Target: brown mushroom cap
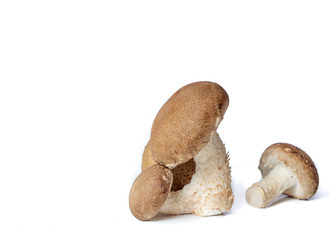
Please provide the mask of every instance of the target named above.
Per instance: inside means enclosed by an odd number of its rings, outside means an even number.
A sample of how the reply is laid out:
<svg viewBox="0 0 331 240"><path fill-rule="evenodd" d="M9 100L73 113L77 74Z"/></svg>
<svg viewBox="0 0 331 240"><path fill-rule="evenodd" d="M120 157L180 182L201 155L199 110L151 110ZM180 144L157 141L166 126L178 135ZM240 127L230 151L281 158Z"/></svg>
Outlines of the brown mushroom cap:
<svg viewBox="0 0 331 240"><path fill-rule="evenodd" d="M264 152L260 160L259 168L262 174L263 178L267 176L272 169L278 164L282 164L288 167L293 173L297 177L298 181L296 185L286 190L284 193L290 196L300 199L308 199L316 193L319 183L319 178L317 170L314 163L309 156L309 155L299 148L290 144L284 143L277 143L268 147Z"/></svg>
<svg viewBox="0 0 331 240"><path fill-rule="evenodd" d="M130 209L132 213L137 219L142 220L148 220L154 217L158 213L160 209L164 204L169 194L172 184L172 174L171 170L157 164L151 166L147 168L137 177L132 186L130 191L129 200Z"/></svg>
<svg viewBox="0 0 331 240"><path fill-rule="evenodd" d="M164 166L172 168L179 164L187 162L191 159L209 142L212 135L217 128L228 106L229 102L228 94L220 85L210 82L196 82L185 86L180 89L172 95L159 111L153 123L151 134L151 149L154 160Z"/></svg>

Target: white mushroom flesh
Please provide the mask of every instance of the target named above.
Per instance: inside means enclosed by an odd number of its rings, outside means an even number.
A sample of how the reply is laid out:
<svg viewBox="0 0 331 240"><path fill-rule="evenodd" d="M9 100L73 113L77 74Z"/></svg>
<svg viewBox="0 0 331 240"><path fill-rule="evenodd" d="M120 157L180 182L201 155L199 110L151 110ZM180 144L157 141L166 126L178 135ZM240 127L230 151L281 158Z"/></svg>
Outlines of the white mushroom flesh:
<svg viewBox="0 0 331 240"><path fill-rule="evenodd" d="M261 208L266 207L269 203L287 190L295 186L298 181L296 176L289 168L285 166L285 164L280 163L271 170L267 176L263 178L260 182L254 184L247 190L246 195L246 199L249 204L255 207Z"/></svg>
<svg viewBox="0 0 331 240"><path fill-rule="evenodd" d="M189 184L185 185L183 189L170 193L160 212L167 214L181 214L192 213L199 216L207 216L220 214L229 211L233 202L233 195L231 187L231 179L229 161L224 144L222 142L217 133L215 132L212 136L210 141L194 158L196 165L196 169Z"/></svg>

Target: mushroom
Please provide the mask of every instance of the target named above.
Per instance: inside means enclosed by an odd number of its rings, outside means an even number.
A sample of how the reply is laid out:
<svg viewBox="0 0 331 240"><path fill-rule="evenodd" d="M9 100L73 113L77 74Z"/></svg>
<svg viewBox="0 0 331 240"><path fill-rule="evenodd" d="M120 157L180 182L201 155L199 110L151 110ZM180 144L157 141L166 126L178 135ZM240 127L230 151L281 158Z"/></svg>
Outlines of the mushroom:
<svg viewBox="0 0 331 240"><path fill-rule="evenodd" d="M130 197L129 201L132 214L141 220L148 220L155 216L163 205L166 200L171 188L172 182L172 173L170 169L161 166L156 164L150 167L145 170L137 177L132 186L130 193Z"/></svg>
<svg viewBox="0 0 331 240"><path fill-rule="evenodd" d="M159 111L153 123L150 140L145 148L142 164L142 172L134 183L130 193L130 208L133 215L140 220L149 220L159 212L172 215L192 213L199 216L207 216L219 214L229 211L232 205L233 201L229 160L225 147L216 131L228 106L229 101L227 92L219 85L211 82L195 82L183 87L172 95ZM151 188L156 177L147 178L145 172L156 166L172 173L170 184L168 178L164 178L170 188L166 199L158 199L158 193ZM155 207L150 211L143 207L137 207L137 201L142 205L150 204ZM144 186L144 191L137 191Z"/></svg>
<svg viewBox="0 0 331 240"><path fill-rule="evenodd" d="M307 199L313 196L318 189L319 179L318 173L313 161L311 159L303 150L290 144L284 143L277 143L268 147L261 156L259 167L263 178L260 182L253 184L246 192L246 199L249 204L258 208L264 208L273 200L283 193L289 196L299 199Z"/></svg>

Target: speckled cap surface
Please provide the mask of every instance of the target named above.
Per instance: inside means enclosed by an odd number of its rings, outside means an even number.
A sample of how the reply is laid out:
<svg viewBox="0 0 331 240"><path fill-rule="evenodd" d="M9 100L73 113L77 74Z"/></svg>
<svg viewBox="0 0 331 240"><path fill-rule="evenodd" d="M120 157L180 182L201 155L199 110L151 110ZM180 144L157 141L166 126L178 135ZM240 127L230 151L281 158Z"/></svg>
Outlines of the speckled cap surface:
<svg viewBox="0 0 331 240"><path fill-rule="evenodd" d="M132 213L137 219L142 220L148 220L154 217L158 213L160 209L164 204L168 196L171 189L172 183L172 174L171 170L162 166L155 164L143 170L141 174L137 177L132 186L130 192L129 199L129 203L130 209Z"/></svg>
<svg viewBox="0 0 331 240"><path fill-rule="evenodd" d="M173 168L179 164L187 162L191 159L209 142L212 135L216 130L223 117L229 103L229 98L227 92L218 84L210 82L196 82L187 85L175 92L162 107L159 111L153 123L150 142L152 155L155 161L164 166Z"/></svg>

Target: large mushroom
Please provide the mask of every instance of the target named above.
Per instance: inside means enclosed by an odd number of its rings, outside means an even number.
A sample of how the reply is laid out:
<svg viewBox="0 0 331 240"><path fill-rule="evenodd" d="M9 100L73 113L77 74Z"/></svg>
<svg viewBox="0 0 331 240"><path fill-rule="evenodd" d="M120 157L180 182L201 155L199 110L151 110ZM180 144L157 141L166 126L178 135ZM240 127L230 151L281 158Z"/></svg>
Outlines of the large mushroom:
<svg viewBox="0 0 331 240"><path fill-rule="evenodd" d="M229 159L224 146L216 131L228 106L229 100L228 95L224 89L216 83L208 82L196 82L185 86L175 92L159 111L154 121L151 132L151 138L144 151L142 165L142 172L134 182L130 192L129 201L132 214L140 220L147 220L152 218L159 212L172 215L192 213L199 216L207 216L219 214L229 211L233 202L233 195L231 187L231 179L229 163Z"/></svg>
<svg viewBox="0 0 331 240"><path fill-rule="evenodd" d="M313 196L317 191L319 183L319 178L317 170L313 162L307 153L297 147L287 143L277 143L268 147L261 156L259 167L263 178L261 181L254 184L246 191L246 200L251 205L258 208L264 208L273 200L283 193L289 196L299 199L307 199Z"/></svg>

